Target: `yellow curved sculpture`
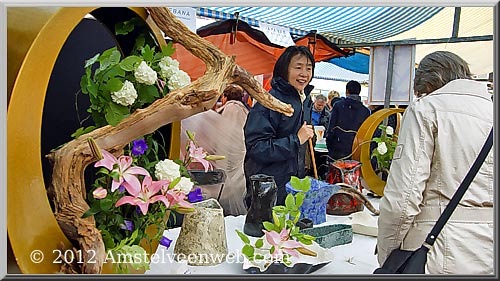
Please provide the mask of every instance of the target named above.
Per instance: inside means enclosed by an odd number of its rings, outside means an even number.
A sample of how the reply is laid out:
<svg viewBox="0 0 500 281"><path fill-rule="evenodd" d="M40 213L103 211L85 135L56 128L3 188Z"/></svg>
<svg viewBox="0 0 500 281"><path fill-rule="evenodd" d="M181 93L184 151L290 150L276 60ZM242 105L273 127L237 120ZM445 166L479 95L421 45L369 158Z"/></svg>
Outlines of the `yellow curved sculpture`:
<svg viewBox="0 0 500 281"><path fill-rule="evenodd" d="M372 138L375 131L379 125L384 119L393 114L404 112L404 109L398 108L384 108L372 114L363 122L358 131L354 140L352 148L354 152L352 156L352 159L362 162L361 170L361 174L369 189L378 195L383 196L383 191L386 183L376 174L372 167L370 160L370 141ZM395 132L398 132L397 128Z"/></svg>
<svg viewBox="0 0 500 281"><path fill-rule="evenodd" d="M97 9L97 7L87 7L83 8L62 8L54 11L52 18L45 15L41 19L49 18L38 33L25 56L13 85L8 106L7 123L7 180L8 186L7 190L8 206L7 221L9 238L16 261L22 273L37 274L49 274L59 272L61 264L53 262L57 259L57 249L72 247L70 243L60 228L52 212L48 199L44 182L40 155L41 149L41 135L42 117L46 91L55 62L66 40L72 31L86 15ZM170 150L174 154L169 157L177 157L179 152L179 142L180 124L173 123ZM165 44L165 40L156 25L146 21L160 44ZM129 8L141 18L146 19L147 14L144 8ZM43 13L51 12L44 8Z"/></svg>

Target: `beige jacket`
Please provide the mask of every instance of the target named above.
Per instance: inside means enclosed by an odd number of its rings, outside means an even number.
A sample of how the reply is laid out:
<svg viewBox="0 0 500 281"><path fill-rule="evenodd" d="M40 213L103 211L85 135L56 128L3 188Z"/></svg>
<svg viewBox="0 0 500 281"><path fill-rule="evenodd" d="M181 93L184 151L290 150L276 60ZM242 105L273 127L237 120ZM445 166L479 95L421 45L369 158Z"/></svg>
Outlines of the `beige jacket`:
<svg viewBox="0 0 500 281"><path fill-rule="evenodd" d="M393 249L413 250L419 248L470 168L482 147L493 124L493 103L485 85L471 80L454 80L431 94L415 100L404 113L397 146L382 200L380 204L380 216L378 220L378 261L381 265ZM493 274L494 254L493 202L494 198L493 183L493 148L452 216L439 235L433 247L429 252L426 273L435 274Z"/></svg>

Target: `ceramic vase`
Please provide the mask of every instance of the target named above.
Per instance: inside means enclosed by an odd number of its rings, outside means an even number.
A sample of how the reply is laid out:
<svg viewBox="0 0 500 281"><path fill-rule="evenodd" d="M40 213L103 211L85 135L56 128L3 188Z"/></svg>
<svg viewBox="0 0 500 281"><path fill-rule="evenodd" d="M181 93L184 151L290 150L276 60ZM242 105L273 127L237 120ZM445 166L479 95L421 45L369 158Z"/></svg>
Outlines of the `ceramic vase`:
<svg viewBox="0 0 500 281"><path fill-rule="evenodd" d="M270 176L262 174L258 174L250 176L250 180L252 184L252 201L247 213L243 230L245 234L255 237L260 237L264 235L263 230L263 222L266 221L272 222L272 207L276 204L277 194L277 187L273 176Z"/></svg>
<svg viewBox="0 0 500 281"><path fill-rule="evenodd" d="M345 183L361 191L361 186L359 178L361 170L360 170L362 163L358 161L354 160L338 160L329 164L329 171L327 179L328 182L333 184L336 183Z"/></svg>
<svg viewBox="0 0 500 281"><path fill-rule="evenodd" d="M225 227L225 223L223 214L223 210L219 203L216 199L211 198L207 200L192 204L195 208L195 212L186 214L185 213L179 236L174 247L174 251L177 261L183 259L187 259L188 265L201 266L209 266L218 264L224 262L228 252Z"/></svg>
<svg viewBox="0 0 500 281"><path fill-rule="evenodd" d="M340 186L339 186L315 179L311 177L311 186L310 190L305 193L305 198L303 204L299 208L301 214L300 219L306 218L311 219L314 225L319 224L326 222L326 206L328 201L332 195L340 189ZM294 195L299 191L294 189L289 182L286 185L286 192Z"/></svg>

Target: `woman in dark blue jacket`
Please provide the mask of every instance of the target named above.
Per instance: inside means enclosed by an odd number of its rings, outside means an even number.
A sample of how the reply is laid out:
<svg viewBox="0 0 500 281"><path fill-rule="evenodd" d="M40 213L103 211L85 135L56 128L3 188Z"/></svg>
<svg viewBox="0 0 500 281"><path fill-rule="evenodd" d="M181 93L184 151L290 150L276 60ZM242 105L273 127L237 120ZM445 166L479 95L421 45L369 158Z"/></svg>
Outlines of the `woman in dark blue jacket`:
<svg viewBox="0 0 500 281"><path fill-rule="evenodd" d="M289 46L277 61L274 67L270 94L283 102L291 105L295 111L291 117L269 109L257 103L250 111L244 128L246 152L244 163L244 168L247 185L246 203L248 208L251 202L252 190L250 176L257 174L273 175L278 188L277 205L284 205L286 194L285 185L293 175L303 179L305 175L305 155L307 142L315 133L311 125L311 112L312 102L309 95L313 87L309 84L314 74L314 58L308 48L303 46Z"/></svg>

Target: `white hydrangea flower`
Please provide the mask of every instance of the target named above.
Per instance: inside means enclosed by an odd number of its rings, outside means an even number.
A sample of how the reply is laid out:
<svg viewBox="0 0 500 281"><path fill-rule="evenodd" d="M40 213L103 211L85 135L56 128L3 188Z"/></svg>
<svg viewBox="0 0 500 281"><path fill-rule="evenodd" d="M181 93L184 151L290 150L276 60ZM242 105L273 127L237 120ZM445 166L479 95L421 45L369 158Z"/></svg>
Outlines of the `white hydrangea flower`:
<svg viewBox="0 0 500 281"><path fill-rule="evenodd" d="M394 130L391 126L387 126L386 130L386 134L388 135L392 135L394 134Z"/></svg>
<svg viewBox="0 0 500 281"><path fill-rule="evenodd" d="M133 85L130 81L126 80L123 84L122 88L118 91L116 92L112 92L111 95L112 101L118 104L125 106L129 106L133 104L138 96L136 90Z"/></svg>
<svg viewBox="0 0 500 281"><path fill-rule="evenodd" d="M385 142L382 142L378 143L377 151L378 151L380 155L384 155L388 150Z"/></svg>
<svg viewBox="0 0 500 281"><path fill-rule="evenodd" d="M157 73L150 67L149 67L145 61L142 61L135 71L134 74L135 77L138 82L143 84L152 85L157 81Z"/></svg>
<svg viewBox="0 0 500 281"><path fill-rule="evenodd" d="M168 87L170 90L174 90L185 86L191 83L191 82L190 78L188 74L182 70L178 69L173 75L168 78L168 84L167 82Z"/></svg>
<svg viewBox="0 0 500 281"><path fill-rule="evenodd" d="M175 185L173 189L176 190L178 190L186 194L188 194L192 189L194 185L194 184L189 178L185 177L181 177L180 182Z"/></svg>
<svg viewBox="0 0 500 281"><path fill-rule="evenodd" d="M169 79L179 68L179 62L176 60L168 56L161 58L160 62L158 64L160 68L160 75L164 78Z"/></svg>
<svg viewBox="0 0 500 281"><path fill-rule="evenodd" d="M173 161L169 159L164 159L166 160L159 161L155 166L155 175L158 181L159 180L166 180L173 181L175 178L180 177L180 169L179 171L180 166L176 163Z"/></svg>

